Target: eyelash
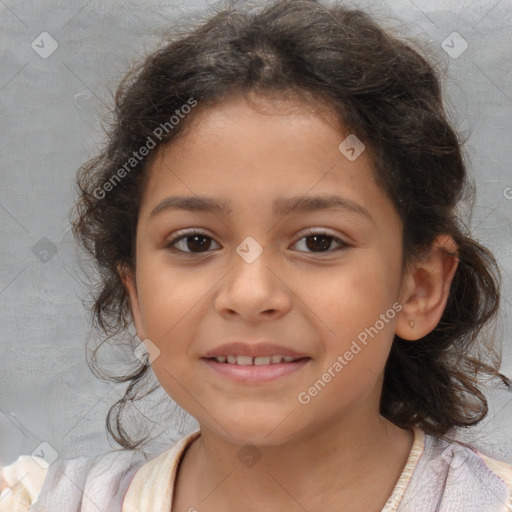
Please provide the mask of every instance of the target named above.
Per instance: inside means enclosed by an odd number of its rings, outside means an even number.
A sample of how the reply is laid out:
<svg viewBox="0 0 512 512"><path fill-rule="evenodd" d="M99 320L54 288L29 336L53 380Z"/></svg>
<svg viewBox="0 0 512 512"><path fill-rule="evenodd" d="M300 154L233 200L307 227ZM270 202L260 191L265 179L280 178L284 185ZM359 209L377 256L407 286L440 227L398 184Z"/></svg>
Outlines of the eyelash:
<svg viewBox="0 0 512 512"><path fill-rule="evenodd" d="M173 252L177 252L189 255L198 255L205 254L211 251L198 252L194 253L189 251L176 250L173 246L180 241L193 236L198 235L214 240L212 237L203 232L195 230L191 230L189 231L180 231L175 237L165 244L164 248ZM313 236L327 237L338 243L340 246L333 250L328 250L323 252L301 251L302 252L308 252L312 254L326 254L346 249L350 247L350 245L342 240L324 231L308 231L299 239L298 239L296 243L301 240Z"/></svg>

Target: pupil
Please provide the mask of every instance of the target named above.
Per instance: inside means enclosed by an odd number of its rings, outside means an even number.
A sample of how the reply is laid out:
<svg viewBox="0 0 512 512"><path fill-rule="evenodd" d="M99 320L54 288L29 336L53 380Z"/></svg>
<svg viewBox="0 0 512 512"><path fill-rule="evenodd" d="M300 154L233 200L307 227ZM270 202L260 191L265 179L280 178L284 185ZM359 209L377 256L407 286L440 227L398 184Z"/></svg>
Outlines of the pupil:
<svg viewBox="0 0 512 512"><path fill-rule="evenodd" d="M307 243L308 249L320 249L325 250L329 249L331 243L329 237L324 235L313 235L308 237L307 236L308 240L312 239L316 241L321 240L325 243L316 244L310 245L312 244Z"/></svg>
<svg viewBox="0 0 512 512"><path fill-rule="evenodd" d="M199 247L199 251L202 249L206 248L207 249L209 245L207 239L209 237L207 237L203 235L195 235L188 237L189 242L188 243L188 248L194 252L194 247L192 246L196 243L198 239L202 239L204 243L197 243L196 248ZM192 243L189 241L193 240L193 242Z"/></svg>

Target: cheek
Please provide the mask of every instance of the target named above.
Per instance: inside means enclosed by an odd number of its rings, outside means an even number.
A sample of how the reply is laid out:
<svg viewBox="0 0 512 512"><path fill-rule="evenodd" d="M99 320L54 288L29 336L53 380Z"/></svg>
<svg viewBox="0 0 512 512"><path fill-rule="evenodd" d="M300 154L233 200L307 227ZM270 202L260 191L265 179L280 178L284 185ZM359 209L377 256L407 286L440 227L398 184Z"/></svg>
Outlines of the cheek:
<svg viewBox="0 0 512 512"><path fill-rule="evenodd" d="M143 319L147 337L153 341L164 352L174 352L188 341L187 332L192 329L190 323L195 311L202 307L207 299L207 295L213 284L214 279L190 270L171 270L164 265L153 264L145 267L141 264L139 294Z"/></svg>
<svg viewBox="0 0 512 512"><path fill-rule="evenodd" d="M385 265L382 261L378 262L369 255L359 254L350 261L336 269L327 270L323 276L317 273L314 278L304 279L302 287L304 295L304 301L325 324L332 334L338 335L357 334L353 329L360 330L374 324L392 305L396 299L396 293L400 276L397 265Z"/></svg>
<svg viewBox="0 0 512 512"><path fill-rule="evenodd" d="M346 388L344 392L348 400L352 393L348 388L353 387L352 391L357 394L357 390L370 389L384 369L394 335L397 310L399 306L394 293L400 275L396 265L386 265L383 260L368 252L366 255L360 254L337 272L331 272L328 279L323 280L324 287L320 288L310 282L308 300L308 305L316 301L316 306L311 306L318 317L315 322L325 341L325 352L321 365L322 373L337 362L343 366L343 370L339 373L333 388ZM338 361L338 356L342 357L342 362Z"/></svg>

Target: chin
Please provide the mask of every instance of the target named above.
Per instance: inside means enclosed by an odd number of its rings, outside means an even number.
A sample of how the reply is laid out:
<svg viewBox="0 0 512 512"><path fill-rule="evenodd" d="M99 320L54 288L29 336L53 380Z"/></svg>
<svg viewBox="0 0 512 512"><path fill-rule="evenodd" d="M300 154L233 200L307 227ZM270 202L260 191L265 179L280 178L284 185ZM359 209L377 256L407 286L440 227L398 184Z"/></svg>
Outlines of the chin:
<svg viewBox="0 0 512 512"><path fill-rule="evenodd" d="M279 408L277 412L274 408L269 408L268 405L257 407L240 407L238 411L229 410L222 414L222 419L221 423L229 433L216 425L214 430L228 441L243 445L249 444L253 444L257 446L276 446L281 445L295 438L299 438L300 434L297 422L291 419L293 415L289 415L290 411Z"/></svg>

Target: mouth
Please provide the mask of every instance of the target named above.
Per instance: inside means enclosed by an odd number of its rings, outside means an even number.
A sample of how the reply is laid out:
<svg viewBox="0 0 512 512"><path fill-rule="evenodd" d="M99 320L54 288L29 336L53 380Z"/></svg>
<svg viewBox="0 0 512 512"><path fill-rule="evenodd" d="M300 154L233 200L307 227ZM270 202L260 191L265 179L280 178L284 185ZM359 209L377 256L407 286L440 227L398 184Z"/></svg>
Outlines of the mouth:
<svg viewBox="0 0 512 512"><path fill-rule="evenodd" d="M257 356L235 355L231 355L201 358L211 370L224 377L238 382L253 383L257 383L270 382L294 373L302 369L311 361L311 357L298 357L277 355L267 356Z"/></svg>
<svg viewBox="0 0 512 512"><path fill-rule="evenodd" d="M273 364L288 363L307 358L303 357L299 357L275 355L269 356L254 356L256 357L241 355L228 355L226 356L222 356L207 358L220 363L234 364L246 366L261 366Z"/></svg>

